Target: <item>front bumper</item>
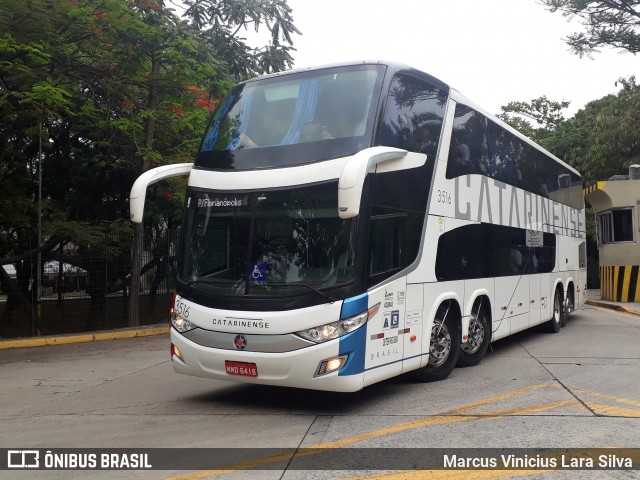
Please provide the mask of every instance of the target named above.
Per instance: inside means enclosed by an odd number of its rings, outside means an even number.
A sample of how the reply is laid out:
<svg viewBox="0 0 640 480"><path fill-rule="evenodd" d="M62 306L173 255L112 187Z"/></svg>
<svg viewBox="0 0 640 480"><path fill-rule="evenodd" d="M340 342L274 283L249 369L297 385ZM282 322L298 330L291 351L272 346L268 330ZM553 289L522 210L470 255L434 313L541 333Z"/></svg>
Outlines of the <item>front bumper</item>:
<svg viewBox="0 0 640 480"><path fill-rule="evenodd" d="M182 359L172 356L173 371L188 375L245 383L302 388L327 391L350 392L361 390L364 385L364 373L349 375L339 375L338 371L318 377L314 377L320 362L339 355L339 339L287 352L276 353L252 352L214 348L200 345L190 340L171 327L170 335L171 341L180 350ZM246 362L255 363L258 371L258 377L249 377L227 374L224 361Z"/></svg>

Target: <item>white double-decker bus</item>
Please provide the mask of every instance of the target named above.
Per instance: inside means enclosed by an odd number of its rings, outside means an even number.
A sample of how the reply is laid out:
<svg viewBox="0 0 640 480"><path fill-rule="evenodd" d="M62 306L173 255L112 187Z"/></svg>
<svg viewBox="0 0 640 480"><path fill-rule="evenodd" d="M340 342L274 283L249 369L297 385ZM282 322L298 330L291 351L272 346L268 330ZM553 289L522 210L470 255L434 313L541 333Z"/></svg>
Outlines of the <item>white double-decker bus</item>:
<svg viewBox="0 0 640 480"><path fill-rule="evenodd" d="M140 176L131 192L132 220L141 222L146 186L168 176L189 174L178 266L176 295L171 321L171 358L176 373L243 382L334 391L356 391L368 385L410 371L422 382L446 378L456 366L473 366L482 360L491 342L541 323L557 333L570 313L584 302L586 290L585 220L581 178L576 171L439 80L421 71L393 63L365 62L299 70L256 78L237 85L221 104L211 120L194 163L159 167Z"/></svg>

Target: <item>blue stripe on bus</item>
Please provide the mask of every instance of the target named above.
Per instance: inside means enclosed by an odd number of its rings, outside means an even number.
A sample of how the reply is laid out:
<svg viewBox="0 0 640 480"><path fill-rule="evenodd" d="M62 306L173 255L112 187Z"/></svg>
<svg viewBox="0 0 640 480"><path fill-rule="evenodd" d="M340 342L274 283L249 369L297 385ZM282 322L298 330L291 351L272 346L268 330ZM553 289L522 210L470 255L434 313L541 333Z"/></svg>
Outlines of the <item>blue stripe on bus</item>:
<svg viewBox="0 0 640 480"><path fill-rule="evenodd" d="M366 324L357 330L340 338L339 343L339 355L348 355L347 363L338 371L338 376L344 376L361 374L364 370L366 343L366 336L367 326ZM340 318L342 320L360 314L368 309L368 292L360 295L346 299L343 303Z"/></svg>
<svg viewBox="0 0 640 480"><path fill-rule="evenodd" d="M360 295L346 299L343 303L341 312L340 319L345 319L359 314L363 312L368 309L368 292Z"/></svg>
<svg viewBox="0 0 640 480"><path fill-rule="evenodd" d="M365 357L367 324L366 324L359 329L344 336L339 338L339 355L348 355L347 363L339 370L338 375L341 376L355 375L360 374L364 371Z"/></svg>

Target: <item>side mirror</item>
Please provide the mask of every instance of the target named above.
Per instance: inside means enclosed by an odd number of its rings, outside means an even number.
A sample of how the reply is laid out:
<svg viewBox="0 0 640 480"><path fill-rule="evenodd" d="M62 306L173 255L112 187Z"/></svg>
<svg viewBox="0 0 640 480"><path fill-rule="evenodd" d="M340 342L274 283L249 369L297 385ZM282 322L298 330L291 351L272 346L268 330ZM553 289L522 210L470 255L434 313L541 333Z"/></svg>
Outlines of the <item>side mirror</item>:
<svg viewBox="0 0 640 480"><path fill-rule="evenodd" d="M132 187L130 194L130 210L131 220L135 223L141 223L142 221L147 187L152 184L164 179L171 177L186 175L191 171L194 163L182 163L157 167L144 173L137 178Z"/></svg>
<svg viewBox="0 0 640 480"><path fill-rule="evenodd" d="M354 155L344 167L339 179L338 190L338 214L341 219L353 218L359 214L361 200L364 181L368 173L393 171L414 168L424 165L426 158L425 154L408 152L402 149L391 147L378 146L365 149Z"/></svg>

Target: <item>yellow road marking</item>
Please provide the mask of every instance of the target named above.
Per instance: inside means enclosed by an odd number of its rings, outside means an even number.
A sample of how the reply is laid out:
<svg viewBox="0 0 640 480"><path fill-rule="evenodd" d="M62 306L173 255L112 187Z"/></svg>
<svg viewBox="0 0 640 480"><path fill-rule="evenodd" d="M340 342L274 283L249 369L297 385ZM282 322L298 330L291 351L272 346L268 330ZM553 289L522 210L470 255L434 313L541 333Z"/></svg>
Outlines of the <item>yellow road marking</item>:
<svg viewBox="0 0 640 480"><path fill-rule="evenodd" d="M394 425L362 434L331 442L307 447L310 451L298 453L293 449L288 453L230 465L224 469L201 471L174 477L166 480L196 480L215 476L232 471L245 470L282 461L295 457L314 455L320 452L311 449L327 449L343 447L374 438L420 427L484 420L494 420L507 416L531 414L563 407L583 407L576 399L572 398L566 400L485 412L478 414L462 416L448 414L422 418ZM511 392L493 397L494 403L503 399L512 397ZM516 391L525 392L543 388L542 386L531 386ZM482 402L474 402L484 405L490 404L490 398Z"/></svg>
<svg viewBox="0 0 640 480"><path fill-rule="evenodd" d="M492 419L507 416L531 414L563 407L571 407L584 408L580 402L574 398L570 398L570 399L547 403L513 408L509 409L484 412L478 416L478 419L484 419L481 417L489 417L486 419Z"/></svg>
<svg viewBox="0 0 640 480"><path fill-rule="evenodd" d="M517 396L534 391L546 388L557 388L559 385L552 383L547 383L543 384L538 384L525 387L508 392L460 407L448 411L449 414L461 414L473 409L491 404Z"/></svg>
<svg viewBox="0 0 640 480"><path fill-rule="evenodd" d="M626 408L603 404L599 404L585 401L584 403L590 408L600 414L613 415L611 416L631 417L640 418L640 411L633 409Z"/></svg>
<svg viewBox="0 0 640 480"><path fill-rule="evenodd" d="M603 394L598 392L594 392L582 389L577 388L572 390L575 392L606 399L614 400L616 402L636 406L640 407L640 402L634 400L626 399L626 398Z"/></svg>
<svg viewBox="0 0 640 480"><path fill-rule="evenodd" d="M421 427L485 420L493 420L505 417L530 414L566 407L584 409L583 405L574 398L552 402L472 413L467 413L474 409L486 406L521 395L546 388L558 388L558 384L546 383L521 388L450 410L440 415L425 417L319 445L307 447L304 452L298 452L294 449L282 454L230 465L224 469L211 470L195 472L171 478L166 480L194 480L217 476L226 473L254 468L299 457L314 455L325 449L341 448L371 439ZM461 479L480 480L494 478L503 478L533 475L540 470L519 470L453 470L449 471L437 470L429 470L405 472L398 472L371 477L353 477L348 480L371 479L398 480L403 479L412 480L426 477L436 479ZM614 415L640 417L640 411L631 409L586 402L585 404L594 411L602 411ZM636 406L640 406L640 402L578 389L582 393L614 400Z"/></svg>

